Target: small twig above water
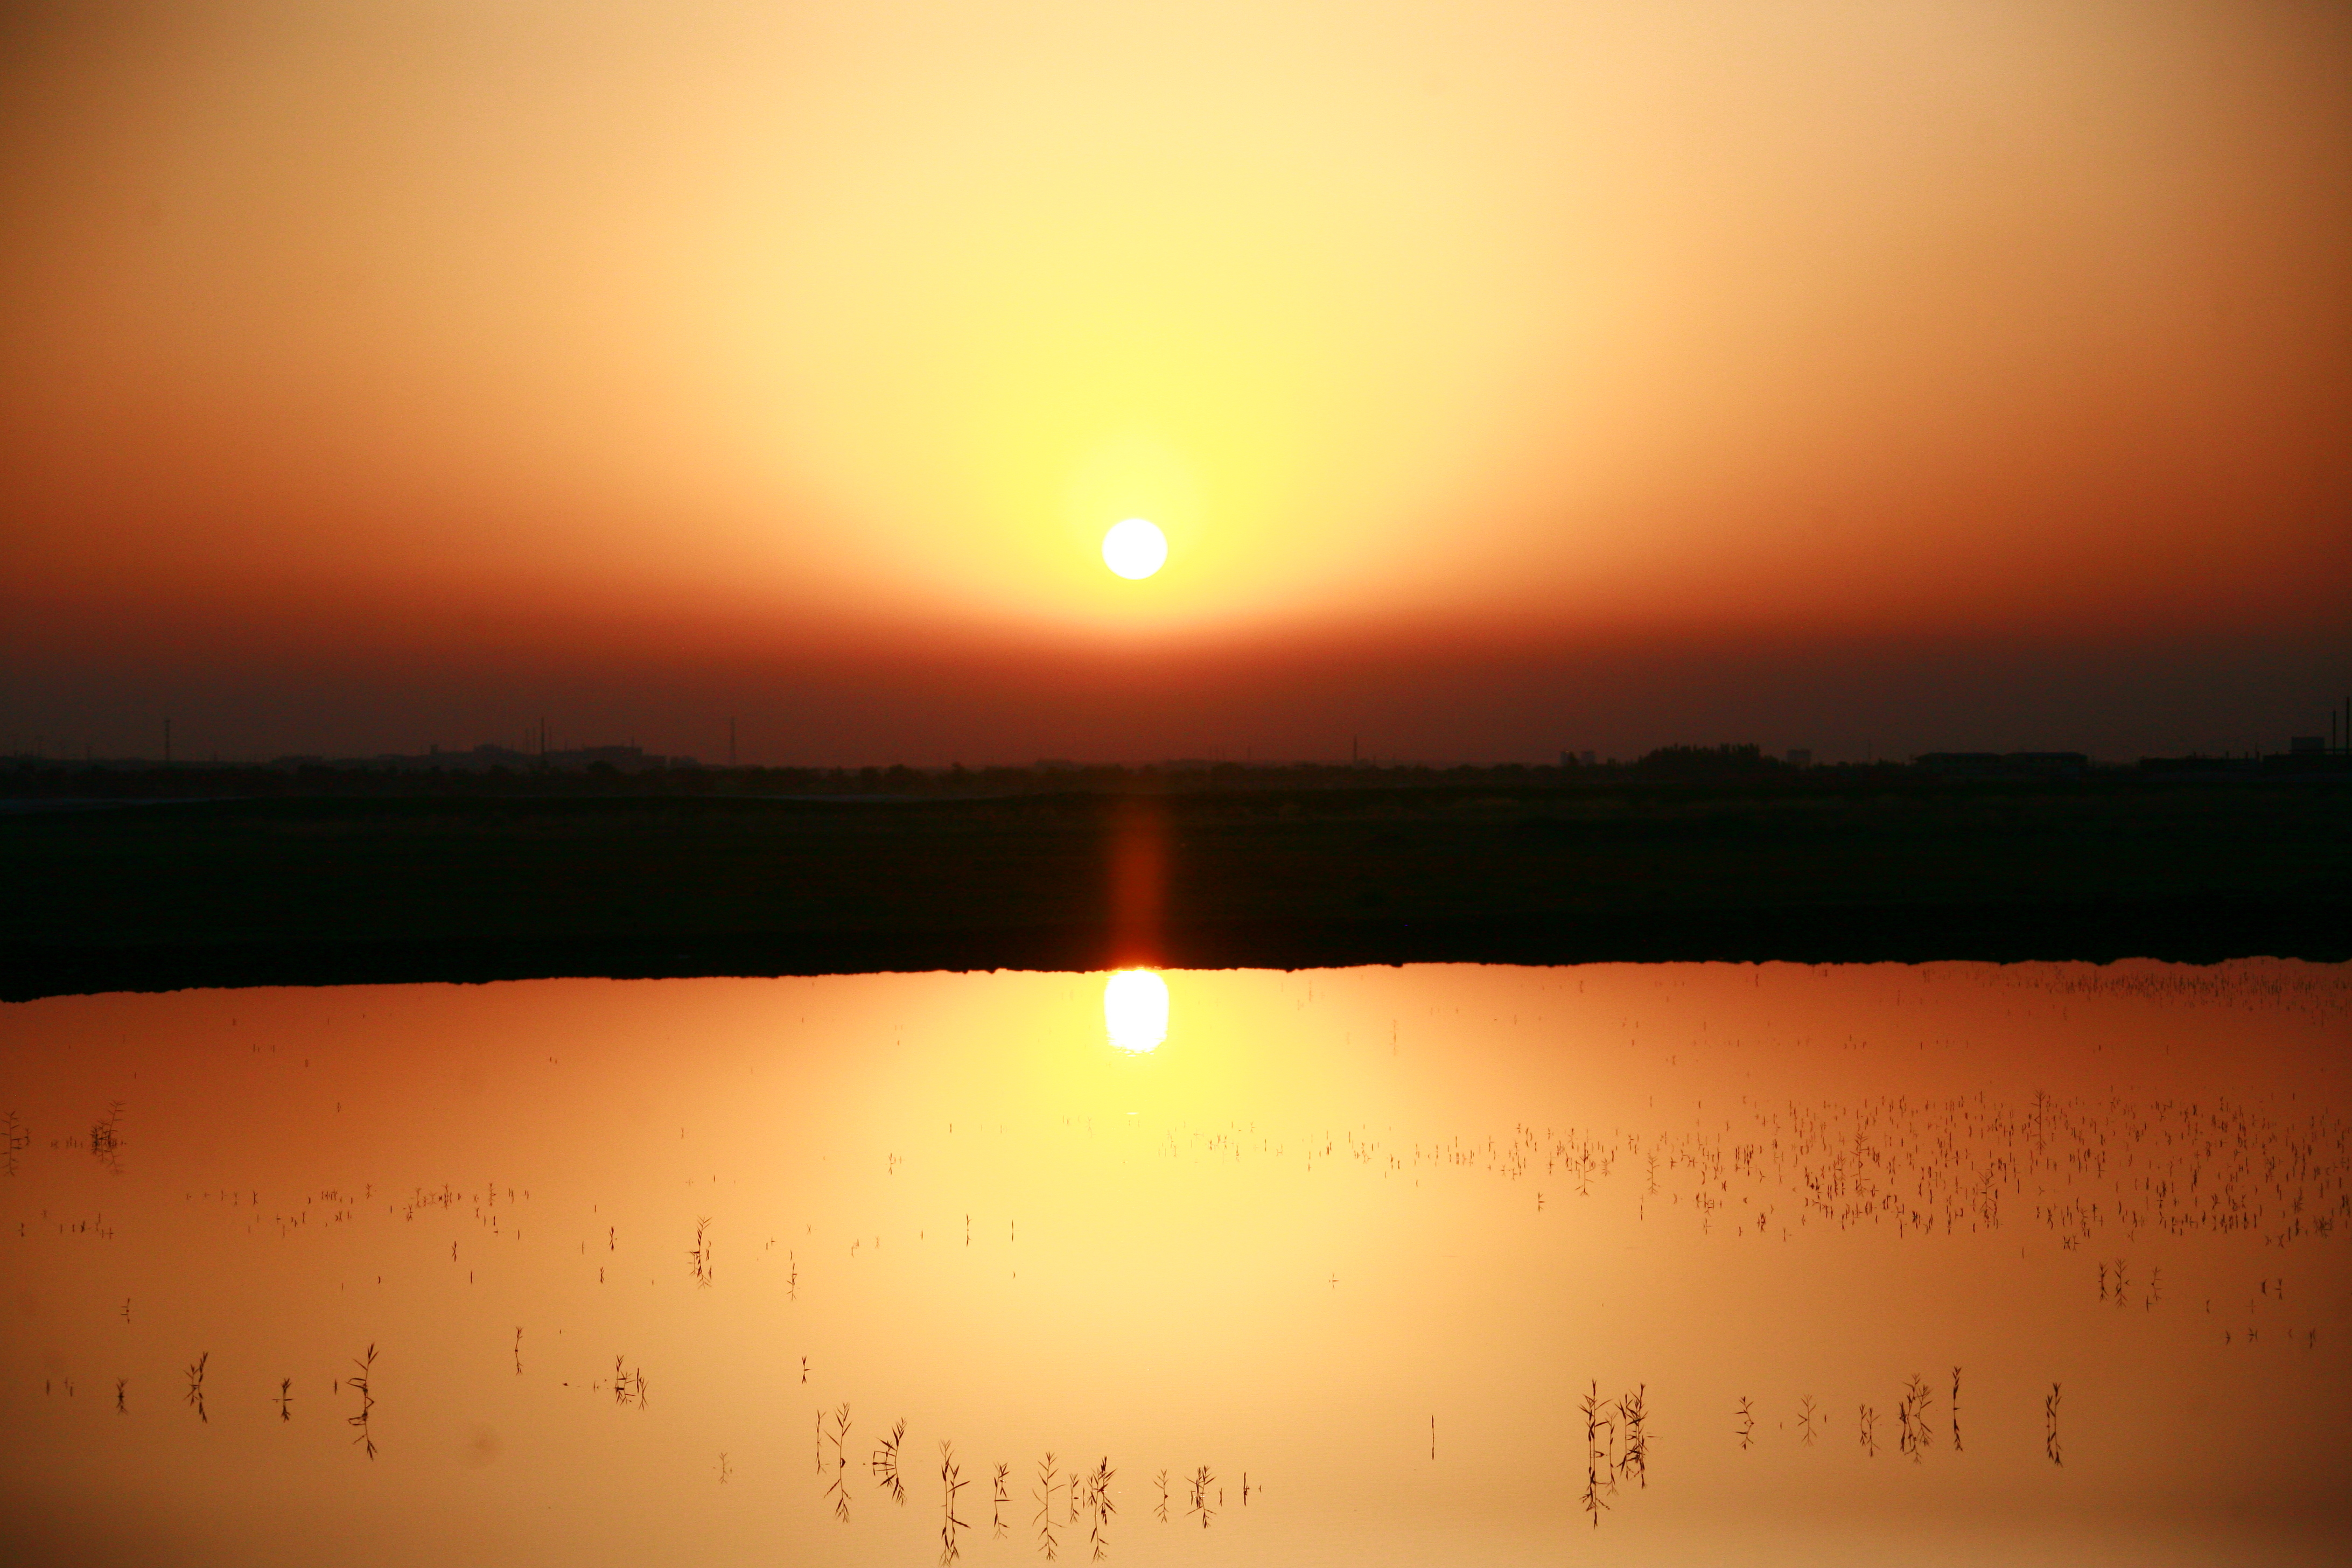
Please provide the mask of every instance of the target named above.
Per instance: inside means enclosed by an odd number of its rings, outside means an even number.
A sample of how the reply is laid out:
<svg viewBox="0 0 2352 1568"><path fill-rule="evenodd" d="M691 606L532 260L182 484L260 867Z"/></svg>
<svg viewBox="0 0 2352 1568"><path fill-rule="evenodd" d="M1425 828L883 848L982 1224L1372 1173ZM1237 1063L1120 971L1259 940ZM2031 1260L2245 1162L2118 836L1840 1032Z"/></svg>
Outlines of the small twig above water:
<svg viewBox="0 0 2352 1568"><path fill-rule="evenodd" d="M961 1479L960 1468L954 1458L951 1441L942 1440L940 1445L940 1475L943 1489L941 1535L942 1548L940 1562L943 1568L958 1560L960 1553L958 1532L967 1527L956 1511L961 1490L968 1484Z"/></svg>
<svg viewBox="0 0 2352 1568"><path fill-rule="evenodd" d="M375 1346L371 1342L362 1358L356 1358L355 1363L360 1369L356 1374L347 1375L343 1381L360 1393L362 1402L361 1411L347 1419L347 1424L358 1430L353 1442L363 1445L367 1458L372 1460L377 1457L377 1449L373 1440L369 1424L374 1402L372 1390L372 1368L377 1353Z"/></svg>
<svg viewBox="0 0 2352 1568"><path fill-rule="evenodd" d="M870 1460L870 1468L877 1479L877 1483L891 1498L894 1502L903 1506L905 1500L905 1489L898 1471L898 1449L906 1433L906 1421L901 1417L874 1451Z"/></svg>

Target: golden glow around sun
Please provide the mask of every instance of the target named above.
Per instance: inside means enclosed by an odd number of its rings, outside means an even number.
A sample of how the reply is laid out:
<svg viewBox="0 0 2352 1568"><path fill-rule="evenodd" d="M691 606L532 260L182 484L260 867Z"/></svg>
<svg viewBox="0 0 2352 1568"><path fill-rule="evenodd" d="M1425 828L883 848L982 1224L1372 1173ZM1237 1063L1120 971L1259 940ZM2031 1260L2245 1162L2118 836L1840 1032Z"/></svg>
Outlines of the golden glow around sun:
<svg viewBox="0 0 2352 1568"><path fill-rule="evenodd" d="M1101 552L1108 569L1125 579L1139 580L1149 577L1160 570L1167 556L1167 541L1160 528L1143 518L1129 518L1114 525L1105 535Z"/></svg>
<svg viewBox="0 0 2352 1568"><path fill-rule="evenodd" d="M1105 1022L1109 1040L1115 1047L1132 1052L1149 1052L1165 1040L1168 1026L1169 995L1165 982L1154 972L1138 969L1115 972L1108 979L1104 994Z"/></svg>

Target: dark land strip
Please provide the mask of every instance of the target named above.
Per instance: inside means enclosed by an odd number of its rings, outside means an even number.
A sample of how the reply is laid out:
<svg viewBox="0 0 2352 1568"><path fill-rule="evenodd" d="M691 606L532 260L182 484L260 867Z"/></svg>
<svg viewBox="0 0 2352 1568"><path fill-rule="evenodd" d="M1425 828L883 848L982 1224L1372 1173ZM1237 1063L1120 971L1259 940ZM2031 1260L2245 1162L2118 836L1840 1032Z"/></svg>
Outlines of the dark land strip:
<svg viewBox="0 0 2352 1568"><path fill-rule="evenodd" d="M1350 780L1345 787L1189 788L1165 781L1108 788L863 799L702 793L328 795L194 800L0 816L0 998L207 986L1024 968L1082 971L1137 961L1187 967L1296 967L1417 962L2110 960L2137 956L2200 963L2262 954L2330 962L2352 959L2352 787L2337 781L1938 781L1892 769L1854 779L1568 784L1496 773L1408 785Z"/></svg>

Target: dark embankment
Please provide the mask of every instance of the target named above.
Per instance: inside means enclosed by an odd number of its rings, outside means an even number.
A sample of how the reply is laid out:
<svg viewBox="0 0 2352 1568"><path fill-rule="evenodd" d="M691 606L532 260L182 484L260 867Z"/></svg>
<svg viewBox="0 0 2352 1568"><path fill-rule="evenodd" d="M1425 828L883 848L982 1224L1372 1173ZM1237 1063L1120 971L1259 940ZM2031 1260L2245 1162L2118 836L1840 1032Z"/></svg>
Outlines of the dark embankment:
<svg viewBox="0 0 2352 1568"><path fill-rule="evenodd" d="M1090 968L1143 960L1181 966L1297 966L1414 962L2106 960L2137 955L2200 963L2258 953L2337 962L2352 956L2352 786L2326 780L2168 781L2133 774L2045 781L1953 781L1884 767L1746 783L1506 773L1312 784L1139 777L1074 789L843 799L621 784L566 795L452 790L150 802L0 816L0 996L233 985L993 968Z"/></svg>

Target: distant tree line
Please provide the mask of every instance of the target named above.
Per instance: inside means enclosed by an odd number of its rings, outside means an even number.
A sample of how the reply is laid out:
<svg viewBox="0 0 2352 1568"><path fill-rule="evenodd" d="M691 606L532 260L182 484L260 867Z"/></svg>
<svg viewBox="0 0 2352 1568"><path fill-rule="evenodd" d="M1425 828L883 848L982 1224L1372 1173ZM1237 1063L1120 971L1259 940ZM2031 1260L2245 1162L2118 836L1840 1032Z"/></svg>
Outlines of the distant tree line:
<svg viewBox="0 0 2352 1568"><path fill-rule="evenodd" d="M601 797L891 799L1177 794L1584 793L1637 788L1680 792L1694 788L1806 794L1988 784L2183 780L2202 775L2193 761L2146 759L2137 768L2092 764L2078 753L1931 753L1911 761L1798 765L1766 753L1757 742L1661 746L1631 762L1435 765L1411 763L1174 762L1132 764L1051 762L1027 766L919 768L903 764L851 768L738 766L616 767L605 762L571 768L419 765L419 759L330 761L308 758L252 764L83 762L0 757L0 800L88 801L255 798L597 798ZM2277 758L2213 764L2208 771L2271 773L2263 763L2340 760Z"/></svg>
<svg viewBox="0 0 2352 1568"><path fill-rule="evenodd" d="M1712 778L1723 775L1782 770L1790 764L1764 754L1759 743L1723 743L1712 747L1679 744L1659 748L1644 753L1633 766L1643 774L1681 778Z"/></svg>

